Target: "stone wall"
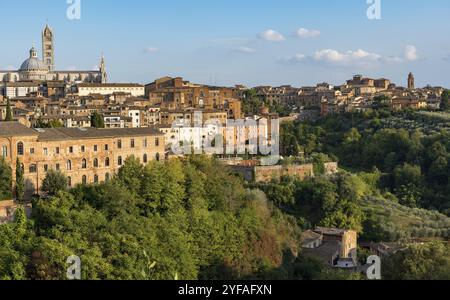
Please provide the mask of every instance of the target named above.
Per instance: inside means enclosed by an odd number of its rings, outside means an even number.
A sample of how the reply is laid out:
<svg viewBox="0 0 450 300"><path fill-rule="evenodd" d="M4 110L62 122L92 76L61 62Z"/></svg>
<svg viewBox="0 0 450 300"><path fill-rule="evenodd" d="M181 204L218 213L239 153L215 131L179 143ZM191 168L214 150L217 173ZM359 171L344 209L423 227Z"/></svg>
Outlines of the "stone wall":
<svg viewBox="0 0 450 300"><path fill-rule="evenodd" d="M4 224L13 220L15 209L16 211L16 206L12 200L7 200L9 201L0 201L0 224Z"/></svg>
<svg viewBox="0 0 450 300"><path fill-rule="evenodd" d="M331 162L327 163L324 163L325 176L326 175L332 175L338 173L338 163L336 162Z"/></svg>

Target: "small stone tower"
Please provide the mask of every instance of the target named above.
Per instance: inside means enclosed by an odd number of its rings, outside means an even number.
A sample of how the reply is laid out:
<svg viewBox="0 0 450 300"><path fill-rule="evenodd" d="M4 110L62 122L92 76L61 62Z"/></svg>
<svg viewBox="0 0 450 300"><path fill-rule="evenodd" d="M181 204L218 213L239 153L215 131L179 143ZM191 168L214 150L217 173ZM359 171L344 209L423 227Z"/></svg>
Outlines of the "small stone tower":
<svg viewBox="0 0 450 300"><path fill-rule="evenodd" d="M47 65L49 71L53 71L55 62L54 57L54 37L52 29L51 29L47 24L42 33L42 58L43 62Z"/></svg>
<svg viewBox="0 0 450 300"><path fill-rule="evenodd" d="M408 89L410 90L414 90L415 88L415 79L413 74L411 73L409 73L408 80Z"/></svg>

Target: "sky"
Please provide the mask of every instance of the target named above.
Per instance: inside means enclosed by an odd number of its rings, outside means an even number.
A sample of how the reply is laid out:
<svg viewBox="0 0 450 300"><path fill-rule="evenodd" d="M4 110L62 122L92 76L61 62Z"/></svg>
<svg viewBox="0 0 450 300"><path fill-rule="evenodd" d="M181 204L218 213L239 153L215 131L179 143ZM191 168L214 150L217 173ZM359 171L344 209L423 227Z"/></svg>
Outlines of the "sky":
<svg viewBox="0 0 450 300"><path fill-rule="evenodd" d="M326 82L337 85L357 74L375 78L387 78L399 85L406 85L407 74L413 71L418 86L428 85L450 87L450 35L450 1L444 0L189 0L154 1L148 0L0 0L0 11L3 31L0 46L0 69L17 69L28 56L28 52L33 44L41 50L41 31L47 22L54 29L56 66L58 70L83 70L98 67L102 51L105 57L110 81L148 83L162 76L179 76L196 83L230 86L243 83L248 86L289 84L297 87ZM368 1L381 1L380 19L372 20L367 17ZM80 1L80 19L71 19L66 16L71 1Z"/></svg>

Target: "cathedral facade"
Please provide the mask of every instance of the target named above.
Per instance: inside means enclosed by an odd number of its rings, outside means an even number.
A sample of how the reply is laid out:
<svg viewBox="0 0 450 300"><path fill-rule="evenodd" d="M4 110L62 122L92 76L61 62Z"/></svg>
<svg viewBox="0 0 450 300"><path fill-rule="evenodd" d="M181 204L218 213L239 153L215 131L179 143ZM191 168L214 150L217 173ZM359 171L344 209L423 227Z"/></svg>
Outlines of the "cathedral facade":
<svg viewBox="0 0 450 300"><path fill-rule="evenodd" d="M30 49L28 58L23 62L18 70L14 70L0 71L0 85L5 85L9 83L15 83L35 81L60 81L68 84L84 82L85 83L107 83L107 76L105 63L103 55L100 62L99 70L81 71L58 71L54 70L55 61L54 48L54 34L52 29L47 24L42 33L42 59L38 57L38 53L34 46Z"/></svg>

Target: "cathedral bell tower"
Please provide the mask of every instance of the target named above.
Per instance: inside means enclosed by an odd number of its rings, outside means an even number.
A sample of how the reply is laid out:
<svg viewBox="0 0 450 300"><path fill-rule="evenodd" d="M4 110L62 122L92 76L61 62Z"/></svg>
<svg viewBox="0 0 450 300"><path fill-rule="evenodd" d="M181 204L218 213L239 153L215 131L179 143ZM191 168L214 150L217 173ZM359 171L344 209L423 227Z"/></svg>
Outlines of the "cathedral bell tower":
<svg viewBox="0 0 450 300"><path fill-rule="evenodd" d="M102 52L102 54L99 68L101 79L102 80L100 80L102 84L107 83L107 77L106 66L104 56Z"/></svg>
<svg viewBox="0 0 450 300"><path fill-rule="evenodd" d="M54 59L54 37L52 29L51 29L47 24L42 33L42 59L48 68L49 71L53 71L55 62Z"/></svg>

